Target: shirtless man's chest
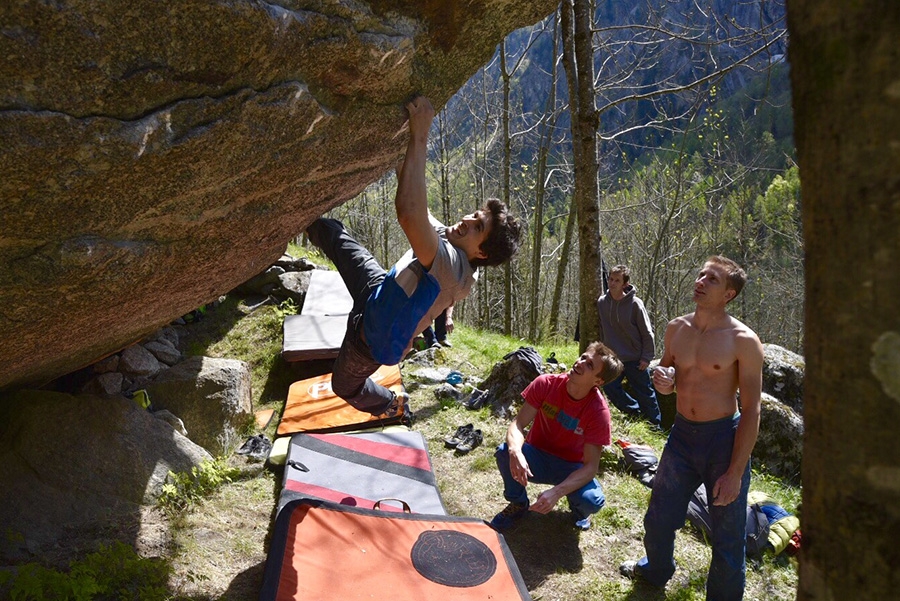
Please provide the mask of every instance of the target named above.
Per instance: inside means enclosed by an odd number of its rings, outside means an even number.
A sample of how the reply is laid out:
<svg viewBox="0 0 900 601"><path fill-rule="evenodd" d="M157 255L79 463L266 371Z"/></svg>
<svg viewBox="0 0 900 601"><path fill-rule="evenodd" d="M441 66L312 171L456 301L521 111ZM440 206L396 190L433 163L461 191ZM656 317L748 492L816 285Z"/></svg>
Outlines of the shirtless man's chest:
<svg viewBox="0 0 900 601"><path fill-rule="evenodd" d="M708 421L732 415L737 410L736 393L738 386L738 367L734 328L731 323L724 327L711 328L702 331L691 322L688 316L678 323L671 341L673 358L676 369L677 405L679 413L692 421Z"/></svg>

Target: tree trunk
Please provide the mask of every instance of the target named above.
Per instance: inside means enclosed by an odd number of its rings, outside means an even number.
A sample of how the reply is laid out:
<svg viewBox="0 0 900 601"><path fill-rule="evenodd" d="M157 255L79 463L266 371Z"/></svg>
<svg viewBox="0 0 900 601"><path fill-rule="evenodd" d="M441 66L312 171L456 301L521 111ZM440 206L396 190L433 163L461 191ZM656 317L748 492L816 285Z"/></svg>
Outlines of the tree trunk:
<svg viewBox="0 0 900 601"><path fill-rule="evenodd" d="M570 208L570 212L567 221L565 235L562 248L560 252L560 258L551 306L549 327L549 331L552 336L559 334L559 319L561 308L561 299L569 262L576 219L574 208ZM574 323L572 332L574 334ZM564 337L568 338L568 334Z"/></svg>
<svg viewBox="0 0 900 601"><path fill-rule="evenodd" d="M487 156L488 152L489 130L488 121L490 114L487 90L488 83L486 74L486 70L483 66L480 72L481 78L481 95L483 120L480 132L480 141L481 151L480 160L481 164L477 165L479 158L477 148L477 142L475 152L476 174L475 179L477 191L476 206L481 206L487 197L485 181L488 167ZM479 325L483 328L489 327L490 319L489 270L480 269L481 277L477 286L479 295L480 307Z"/></svg>
<svg viewBox="0 0 900 601"><path fill-rule="evenodd" d="M551 146L558 113L556 108L557 66L557 60L559 41L559 28L557 24L554 28L553 49L553 61L551 69L551 85L546 105L543 126L538 151L538 159L535 175L535 212L533 218L533 243L531 267L531 286L529 322L529 340L536 342L539 336L540 300L541 261L543 246L545 183L547 176L547 161Z"/></svg>
<svg viewBox="0 0 900 601"><path fill-rule="evenodd" d="M599 213L597 175L598 170L596 134L599 119L595 104L593 81L592 8L590 0L564 0L561 5L563 27L564 63L568 81L574 162L575 206L578 222L579 253L581 272L579 296L580 344L581 350L598 337L599 331L595 302L599 295L601 274Z"/></svg>
<svg viewBox="0 0 900 601"><path fill-rule="evenodd" d="M511 148L509 107L510 97L510 74L507 67L505 38L500 45L500 68L502 84L502 101L501 115L503 152L501 174L502 201L509 207L510 203L510 180ZM504 269L504 326L503 333L508 336L512 333L512 277L511 262L506 262Z"/></svg>
<svg viewBox="0 0 900 601"><path fill-rule="evenodd" d="M451 210L451 202L449 186L449 154L446 147L446 139L444 110L437 114L438 135L439 161L439 177L440 185L441 211L440 221L446 225L449 226L456 222Z"/></svg>
<svg viewBox="0 0 900 601"><path fill-rule="evenodd" d="M801 177L803 225L806 248L806 326L805 429L803 469L803 545L798 600L848 599L877 600L896 598L900 589L900 546L900 445L896 444L900 414L900 249L900 43L900 4L894 0L861 0L851 3L834 0L794 0L788 3L795 130Z"/></svg>

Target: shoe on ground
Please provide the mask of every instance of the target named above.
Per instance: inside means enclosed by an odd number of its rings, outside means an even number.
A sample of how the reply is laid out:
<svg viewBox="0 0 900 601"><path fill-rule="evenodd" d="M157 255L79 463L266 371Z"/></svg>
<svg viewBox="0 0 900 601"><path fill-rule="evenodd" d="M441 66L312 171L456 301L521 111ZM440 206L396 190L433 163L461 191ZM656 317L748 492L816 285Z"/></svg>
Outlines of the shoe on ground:
<svg viewBox="0 0 900 601"><path fill-rule="evenodd" d="M463 402L465 407L470 410L479 410L488 402L489 398L488 392L480 390L476 388L472 392L469 398Z"/></svg>
<svg viewBox="0 0 900 601"><path fill-rule="evenodd" d="M437 343L441 346L449 348L452 348L453 345L451 343L448 339L444 339L442 340L438 340Z"/></svg>
<svg viewBox="0 0 900 601"><path fill-rule="evenodd" d="M589 515L583 518L579 519L576 514L574 524L575 528L581 531L586 531L590 529L592 521L592 516Z"/></svg>
<svg viewBox="0 0 900 601"><path fill-rule="evenodd" d="M628 560L623 563L619 566L619 570L620 574L630 579L634 580L638 578L637 565L638 562L634 560Z"/></svg>
<svg viewBox="0 0 900 601"><path fill-rule="evenodd" d="M523 504L510 502L501 512L494 516L489 525L494 529L498 531L503 531L507 530L516 524L520 520L528 514L529 508L528 502Z"/></svg>
<svg viewBox="0 0 900 601"><path fill-rule="evenodd" d="M620 574L630 579L652 588L659 589L665 588L665 584L661 585L656 584L648 580L643 573L638 561L632 560L628 560L621 564L619 568Z"/></svg>
<svg viewBox="0 0 900 601"><path fill-rule="evenodd" d="M445 445L449 448L455 448L466 438L468 434L474 430L474 424L470 423L457 427L456 431L450 436L444 439Z"/></svg>
<svg viewBox="0 0 900 601"><path fill-rule="evenodd" d="M479 429L474 429L468 433L465 437L456 447L456 452L460 454L466 454L478 446L483 442L483 432Z"/></svg>

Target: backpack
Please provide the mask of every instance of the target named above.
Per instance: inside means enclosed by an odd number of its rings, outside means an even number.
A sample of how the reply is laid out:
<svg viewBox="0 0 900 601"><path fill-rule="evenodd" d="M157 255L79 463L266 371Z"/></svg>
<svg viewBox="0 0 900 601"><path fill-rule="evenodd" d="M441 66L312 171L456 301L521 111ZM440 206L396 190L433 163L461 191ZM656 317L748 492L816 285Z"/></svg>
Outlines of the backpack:
<svg viewBox="0 0 900 601"><path fill-rule="evenodd" d="M760 502L747 505L746 538L746 556L751 557L759 556L766 550L772 548L768 540L770 528L768 517L761 507ZM711 534L711 525L706 487L702 483L693 494L688 507L687 520L698 529L708 538Z"/></svg>
<svg viewBox="0 0 900 601"><path fill-rule="evenodd" d="M746 555L749 557L758 557L765 551L771 548L769 541L770 526L767 514L763 511L759 503L755 503L751 505L748 505L746 531L747 536L746 541Z"/></svg>
<svg viewBox="0 0 900 601"><path fill-rule="evenodd" d="M418 261L413 261L398 271L396 265L392 267L383 280L372 292L366 302L364 313L364 333L374 359L383 365L395 365L402 359L407 348L415 335L418 324L431 308L440 293L440 286L436 278L425 270Z"/></svg>
<svg viewBox="0 0 900 601"><path fill-rule="evenodd" d="M653 448L645 445L636 445L621 439L614 441L622 449L623 457L620 461L628 471L632 473L641 483L648 487L652 488L652 482L657 470L659 461Z"/></svg>

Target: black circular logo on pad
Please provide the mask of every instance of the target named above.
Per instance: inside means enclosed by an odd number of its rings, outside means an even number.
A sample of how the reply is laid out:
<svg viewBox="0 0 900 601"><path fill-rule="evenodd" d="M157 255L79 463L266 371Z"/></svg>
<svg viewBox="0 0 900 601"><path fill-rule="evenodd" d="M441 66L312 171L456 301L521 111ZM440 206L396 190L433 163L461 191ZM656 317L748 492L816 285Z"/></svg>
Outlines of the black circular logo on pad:
<svg viewBox="0 0 900 601"><path fill-rule="evenodd" d="M496 571L497 561L493 553L487 545L471 535L451 530L421 532L411 551L411 559L416 570L424 577L439 584L456 587L473 587L482 584L491 578Z"/></svg>

